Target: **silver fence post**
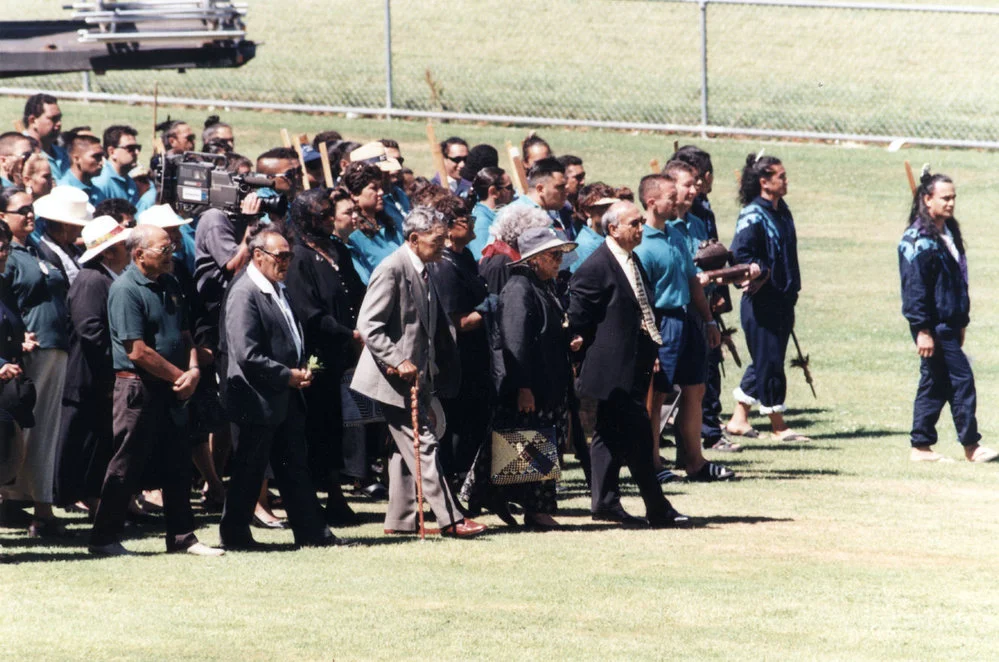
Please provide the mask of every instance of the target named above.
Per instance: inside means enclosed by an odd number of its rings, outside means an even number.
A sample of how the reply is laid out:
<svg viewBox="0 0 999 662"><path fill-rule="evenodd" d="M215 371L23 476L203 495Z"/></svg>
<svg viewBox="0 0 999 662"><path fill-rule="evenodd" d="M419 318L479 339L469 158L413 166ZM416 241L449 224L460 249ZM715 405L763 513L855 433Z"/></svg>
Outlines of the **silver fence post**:
<svg viewBox="0 0 999 662"><path fill-rule="evenodd" d="M706 129L708 125L708 56L707 33L707 10L708 0L700 0L699 4L700 12L701 59L701 117L702 137L707 137Z"/></svg>
<svg viewBox="0 0 999 662"><path fill-rule="evenodd" d="M386 96L385 105L387 110L392 110L393 106L393 86L392 63L391 15L391 0L385 0L385 46L386 76Z"/></svg>
<svg viewBox="0 0 999 662"><path fill-rule="evenodd" d="M85 95L89 95L91 91L90 71L82 71L82 91Z"/></svg>

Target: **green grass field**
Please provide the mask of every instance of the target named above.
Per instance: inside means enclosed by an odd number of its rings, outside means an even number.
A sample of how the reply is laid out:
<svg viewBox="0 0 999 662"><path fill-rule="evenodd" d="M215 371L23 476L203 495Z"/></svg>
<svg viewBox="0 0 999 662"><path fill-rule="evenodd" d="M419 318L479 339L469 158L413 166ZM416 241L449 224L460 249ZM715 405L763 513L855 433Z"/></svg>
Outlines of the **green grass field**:
<svg viewBox="0 0 999 662"><path fill-rule="evenodd" d="M992 67L999 54L994 34L999 16L711 5L708 11L710 125L730 127L962 139L999 140L991 115L999 95ZM699 12L696 4L637 0L582 0L533 3L498 0L486 8L474 0L393 0L394 107L412 110L435 110L425 78L428 69L439 86L441 103L449 110L469 113L693 125L700 123L700 57ZM91 78L94 92L151 94L155 78L163 96L379 108L385 105L383 2L300 0L292 5L275 0L250 2L248 27L251 38L262 43L256 59L240 70L193 70L186 73L115 72ZM0 0L0 8L19 18L67 18L59 0L26 3ZM60 90L80 90L79 73L48 78L11 79L9 86L51 86ZM997 0L977 0L976 5L997 8Z"/></svg>
<svg viewBox="0 0 999 662"><path fill-rule="evenodd" d="M790 174L789 201L797 221L804 286L798 310L798 333L812 359L819 398L813 401L800 372L790 372L789 422L815 439L807 445L786 445L762 438L740 455L723 457L742 477L734 484L669 486L666 493L678 508L696 517L698 526L684 531L630 532L591 523L581 471L571 464L558 517L571 530L553 534L513 533L500 526L479 541L392 540L381 535L382 504L355 502L367 523L338 533L367 543L362 548L230 555L211 560L166 556L156 530L126 544L147 556L107 561L90 559L80 545L52 546L27 539L20 531L0 530L0 543L19 563L0 566L0 642L11 660L87 659L378 660L419 659L811 659L860 660L993 659L999 600L991 579L999 558L999 466L910 464L907 437L918 363L900 308L895 248L909 205L903 158L953 175L960 193L957 213L967 236L974 303L966 350L974 359L985 444L998 446L999 350L993 344L999 325L999 289L996 156L988 152L913 149L894 154L868 147L767 142L766 150L782 158ZM238 151L253 155L278 143L280 127L311 134L332 127L357 140L394 136L417 173L432 169L421 123L226 111L223 118L235 125ZM556 152L582 156L590 179L635 187L651 158L666 158L673 136L544 129ZM714 155L717 184L712 198L724 240L730 239L737 211L734 172L757 143L695 140ZM130 122L142 130L139 141L149 145L150 108L63 102L66 125ZM522 139L524 129L452 124L437 127L438 136L459 133L473 143ZM956 458L962 454L945 411L939 451ZM217 544L217 517L203 516L201 539ZM22 100L0 99L0 118L19 116ZM197 124L204 111L160 109ZM260 534L267 542L290 542L290 533ZM626 507L641 513L637 492L629 490ZM741 373L727 363L726 393ZM84 537L87 526L79 519L72 528Z"/></svg>

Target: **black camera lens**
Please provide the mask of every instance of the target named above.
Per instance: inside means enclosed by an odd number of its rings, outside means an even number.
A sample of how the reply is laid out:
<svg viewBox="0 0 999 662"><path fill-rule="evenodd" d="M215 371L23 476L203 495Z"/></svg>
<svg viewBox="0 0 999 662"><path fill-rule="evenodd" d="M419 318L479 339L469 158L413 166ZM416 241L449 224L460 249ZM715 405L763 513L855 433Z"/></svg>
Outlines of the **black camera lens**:
<svg viewBox="0 0 999 662"><path fill-rule="evenodd" d="M287 213L288 207L288 200L283 194L281 195L265 197L260 198L260 211L272 216L282 217Z"/></svg>

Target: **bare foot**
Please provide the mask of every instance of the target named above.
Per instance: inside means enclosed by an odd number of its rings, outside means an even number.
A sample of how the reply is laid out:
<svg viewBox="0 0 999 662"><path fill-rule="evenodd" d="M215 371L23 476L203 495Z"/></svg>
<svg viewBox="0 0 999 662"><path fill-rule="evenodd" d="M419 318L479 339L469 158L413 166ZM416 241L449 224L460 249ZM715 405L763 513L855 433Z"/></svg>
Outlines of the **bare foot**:
<svg viewBox="0 0 999 662"><path fill-rule="evenodd" d="M774 431L773 435L778 441L787 442L807 442L812 440L804 434L797 433L789 428L785 428L784 430L779 431Z"/></svg>

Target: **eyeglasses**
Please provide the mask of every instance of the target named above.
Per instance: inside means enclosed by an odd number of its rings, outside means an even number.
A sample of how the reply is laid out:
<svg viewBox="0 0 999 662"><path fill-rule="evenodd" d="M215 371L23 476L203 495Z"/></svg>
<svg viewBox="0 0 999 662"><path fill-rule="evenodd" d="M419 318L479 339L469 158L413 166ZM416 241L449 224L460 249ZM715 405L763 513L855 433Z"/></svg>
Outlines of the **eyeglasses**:
<svg viewBox="0 0 999 662"><path fill-rule="evenodd" d="M453 227L456 225L461 224L466 226L470 225L470 220L468 216L463 216L451 220L449 226Z"/></svg>
<svg viewBox="0 0 999 662"><path fill-rule="evenodd" d="M34 213L33 207L30 205L26 205L20 208L11 210L7 210L5 213L18 215L22 216L26 216Z"/></svg>
<svg viewBox="0 0 999 662"><path fill-rule="evenodd" d="M115 146L119 149L126 150L133 153L139 153L142 149L142 145L136 144L121 146Z"/></svg>
<svg viewBox="0 0 999 662"><path fill-rule="evenodd" d="M292 180L296 179L300 173L300 169L296 167L293 167L288 169L282 173L278 173L272 176L276 177L280 177L285 179Z"/></svg>
<svg viewBox="0 0 999 662"><path fill-rule="evenodd" d="M189 135L179 137L179 138L188 142L194 142L196 137L195 134L191 133L193 134L187 134Z"/></svg>
<svg viewBox="0 0 999 662"><path fill-rule="evenodd" d="M262 248L257 248L262 252L270 256L275 259L278 263L289 263L293 256L293 254L291 251L284 251L277 253L273 253L266 250Z"/></svg>
<svg viewBox="0 0 999 662"><path fill-rule="evenodd" d="M144 249L156 254L163 255L170 254L176 251L177 247L174 243L170 243L165 246L160 248L150 248Z"/></svg>
<svg viewBox="0 0 999 662"><path fill-rule="evenodd" d="M497 189L501 191L507 190L511 191L514 190L512 183L504 186L496 186Z"/></svg>
<svg viewBox="0 0 999 662"><path fill-rule="evenodd" d="M447 156L446 158L451 161L455 163L462 163L466 161L467 159L467 155L463 156Z"/></svg>
<svg viewBox="0 0 999 662"><path fill-rule="evenodd" d="M581 183L585 180L586 174L585 172L581 172L572 176L571 178L576 180L577 182Z"/></svg>

